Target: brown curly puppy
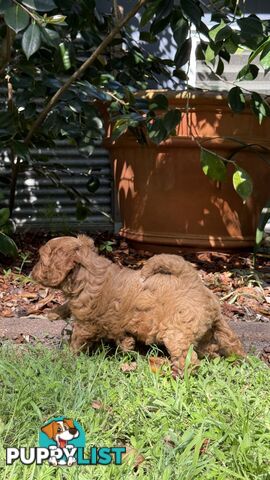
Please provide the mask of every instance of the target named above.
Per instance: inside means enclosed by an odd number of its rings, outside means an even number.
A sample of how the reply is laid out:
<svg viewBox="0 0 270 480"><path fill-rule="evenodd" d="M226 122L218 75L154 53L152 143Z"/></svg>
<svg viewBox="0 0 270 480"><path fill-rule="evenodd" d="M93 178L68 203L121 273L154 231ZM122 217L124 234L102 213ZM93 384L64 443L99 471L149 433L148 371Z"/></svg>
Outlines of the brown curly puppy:
<svg viewBox="0 0 270 480"><path fill-rule="evenodd" d="M198 364L198 357L205 356L228 355L235 353L241 356L245 355L240 342L222 317L218 300L211 291L205 287L195 269L181 257L174 255L156 255L149 259L140 271L134 271L128 268L122 268L103 257L98 255L92 239L83 235L76 237L61 237L53 239L40 249L40 258L32 272L33 278L45 286L61 289L67 298L74 321L71 346L74 351L79 351L85 346L102 339L114 340L125 351L134 349L136 339L148 344L161 344L165 345L171 357L175 376L183 370L187 353L192 343L194 347L191 361L194 365Z"/></svg>

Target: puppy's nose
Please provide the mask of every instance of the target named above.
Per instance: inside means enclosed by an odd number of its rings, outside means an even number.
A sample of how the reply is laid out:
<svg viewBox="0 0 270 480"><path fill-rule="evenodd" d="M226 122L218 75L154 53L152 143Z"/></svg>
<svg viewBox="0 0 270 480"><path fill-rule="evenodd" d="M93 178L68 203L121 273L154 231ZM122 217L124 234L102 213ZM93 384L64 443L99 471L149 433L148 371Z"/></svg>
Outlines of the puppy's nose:
<svg viewBox="0 0 270 480"><path fill-rule="evenodd" d="M77 429L75 428L69 428L69 432L73 435L75 435L77 433Z"/></svg>

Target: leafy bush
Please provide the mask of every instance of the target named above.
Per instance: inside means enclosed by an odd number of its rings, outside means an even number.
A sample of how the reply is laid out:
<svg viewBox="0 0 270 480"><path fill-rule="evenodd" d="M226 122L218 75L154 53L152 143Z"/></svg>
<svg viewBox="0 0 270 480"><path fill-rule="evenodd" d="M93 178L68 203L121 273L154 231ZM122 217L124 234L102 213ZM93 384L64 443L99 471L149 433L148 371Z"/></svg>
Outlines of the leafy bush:
<svg viewBox="0 0 270 480"><path fill-rule="evenodd" d="M2 208L0 211L0 254L13 257L17 255L17 248L15 243L10 236L15 230L14 223L10 217L10 213L9 208Z"/></svg>
<svg viewBox="0 0 270 480"><path fill-rule="evenodd" d="M11 215L14 207L16 186L19 173L30 165L42 175L46 175L58 186L64 187L69 195L77 201L79 215L82 220L91 210L91 201L86 197L82 198L75 188L63 185L60 167L59 172L51 171L49 165L40 165L39 160L46 161L46 155L37 159L32 155L33 149L55 147L57 141L64 139L77 146L86 157L91 155L96 144L102 141L107 122L112 120L114 125L113 138L117 138L129 129L137 136L138 141L145 142L147 134L152 141L159 143L173 133L181 118L181 112L176 109L171 109L165 96L160 94L150 101L139 97L136 93L158 83L160 78L167 79L172 77L187 88L192 43L191 32L195 30L200 40L197 51L197 58L203 59L213 73L222 77L225 62L230 62L232 56L239 48L251 51L246 65L242 66L237 77L238 82L229 90L228 101L232 111L241 112L246 108L251 108L260 123L270 115L270 109L266 98L257 92L247 91L240 86L242 80L254 80L259 72L257 60L266 72L270 66L270 20L261 20L254 13L245 17L237 0L213 0L209 3L199 0L138 0L127 13L114 0L112 12L103 12L95 0L18 0L2 0L0 7L0 80L6 93L6 100L0 113L0 135L1 149L8 152L12 168L9 206ZM144 47L158 41L170 28L177 51L173 60L161 58L161 52L151 53ZM202 164L209 177L222 176L225 168L224 160L202 149ZM234 178L235 189L244 200L252 192L252 183L246 171L237 168ZM139 41L134 40L130 23L137 12L141 12L138 24ZM89 178L85 180L92 193L98 188L98 183ZM211 28L206 25L205 16L209 11L211 15ZM251 95L250 106L246 101L247 92Z"/></svg>

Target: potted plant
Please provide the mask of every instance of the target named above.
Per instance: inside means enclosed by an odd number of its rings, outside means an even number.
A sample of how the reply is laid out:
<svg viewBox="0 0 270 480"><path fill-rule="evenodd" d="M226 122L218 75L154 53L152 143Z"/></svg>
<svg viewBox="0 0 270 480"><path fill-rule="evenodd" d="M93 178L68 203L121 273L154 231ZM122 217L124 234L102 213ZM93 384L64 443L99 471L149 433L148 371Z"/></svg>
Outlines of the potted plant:
<svg viewBox="0 0 270 480"><path fill-rule="evenodd" d="M105 12L96 1L44 0L2 0L0 4L0 35L2 39L0 57L0 78L5 97L0 114L0 138L2 151L8 152L11 166L11 176L1 173L0 180L10 183L10 196L8 206L11 217L16 199L16 185L19 174L29 166L65 190L76 201L78 216L81 220L95 209L94 192L99 186L98 172L88 171L87 160L97 142L102 140L105 130L109 132L108 144L114 161L115 183L119 195L124 227L123 234L130 238L135 223L139 234L135 241L148 241L145 234L153 229L144 223L146 210L150 219L161 219L168 234L172 223L183 215L179 210L181 201L174 195L184 187L192 196L184 201L185 215L197 204L200 210L195 223L206 229L211 213L208 202L197 189L204 183L210 199L213 191L218 200L213 203L235 244L240 247L242 238L245 246L250 244L261 207L266 198L261 188L269 172L257 168L255 174L249 173L248 164L242 165L240 156L247 157L249 149L244 137L240 142L234 138L227 151L223 139L224 133L217 131L220 141L214 142L218 152L208 142L216 133L202 132L205 124L213 122L216 126L217 110L207 121L204 101L195 96L188 84L188 68L191 49L191 30L194 26L200 39L198 53L221 76L223 60L229 61L231 52L240 45L252 49L249 61L241 70L239 78L255 78L258 71L252 60L258 57L266 69L268 64L268 24L253 16L242 18L236 0L211 1L213 27L209 29L204 22L204 3L199 0L183 0L179 3L172 0L139 0L123 12L122 2L112 1L110 10ZM229 91L229 108L222 98L211 97L212 108L218 101L218 112L225 112L238 128L246 116L252 127L261 123L256 140L259 157L267 155L267 146L263 146L270 108L265 99L257 93L251 93L252 118L243 90L237 85ZM55 146L61 139L67 139L85 154L85 179L90 195L81 195L74 186L64 184L61 177L64 165L46 165L46 155L37 158L33 152ZM145 51L145 46L160 38L169 26L172 30L177 47L175 59L162 59L158 50L156 55ZM173 76L185 82L185 93L175 96L167 92L146 92L154 81L158 82L160 77L169 78ZM230 220L222 212L228 212L226 202L239 220L252 218L250 231L243 228L240 235L228 227ZM223 195L223 182L234 168L233 184L242 200L231 203ZM192 161L185 167L180 167L187 141L193 145ZM140 42L133 40L131 22L140 13ZM144 168L139 173L122 148L125 143ZM182 184L177 185L172 159L172 152L177 154L178 168L182 168L181 178ZM185 231L177 227L173 241L163 238L165 244L181 244ZM214 244L210 237L219 238L212 226L207 234L208 244ZM186 230L194 223L194 216L184 222ZM257 188L258 196L251 195L252 181ZM244 208L244 215L236 213L238 208ZM154 196L159 190L163 193L162 198ZM199 239L192 238L193 244L199 245ZM177 211L172 211L171 205L177 205ZM136 139L130 143L129 133ZM174 181L175 189L172 195L171 186ZM218 245L225 246L222 237ZM228 179L225 190L230 190ZM242 207L243 198L247 205ZM251 157L255 155L252 146ZM158 169L162 175L157 178Z"/></svg>
<svg viewBox="0 0 270 480"><path fill-rule="evenodd" d="M125 135L120 136L128 125L128 117L119 117L109 135L110 141L109 146L114 164L115 181L123 227L120 232L137 247L151 248L157 250L182 246L220 248L236 248L253 247L256 237L257 245L261 241L264 227L269 216L269 208L261 214L263 207L269 207L270 192L269 143L270 110L266 97L252 90L252 81L249 88L241 88L241 80L255 80L259 72L259 64L266 72L270 65L270 54L269 21L261 20L255 15L244 16L236 1L211 2L211 27L207 27L205 22L206 10L204 1L182 1L176 7L173 2L153 2L141 17L141 27L149 26L143 33L143 38L156 34L165 25L170 25L177 48L174 59L174 74L187 82L184 92L156 91L144 92L143 98L148 100L145 126L141 129L132 112L130 127ZM193 89L187 84L192 43L191 34L192 28L199 39L197 50L197 57L204 60L211 72L220 77L224 69L224 62L230 62L231 56L241 48L247 50L246 63L242 65L235 82L229 84L229 92L210 92ZM131 134L135 127L139 132L136 142ZM174 125L175 131L168 139L168 133ZM167 113L168 108L177 109ZM142 131L146 138L142 142Z"/></svg>

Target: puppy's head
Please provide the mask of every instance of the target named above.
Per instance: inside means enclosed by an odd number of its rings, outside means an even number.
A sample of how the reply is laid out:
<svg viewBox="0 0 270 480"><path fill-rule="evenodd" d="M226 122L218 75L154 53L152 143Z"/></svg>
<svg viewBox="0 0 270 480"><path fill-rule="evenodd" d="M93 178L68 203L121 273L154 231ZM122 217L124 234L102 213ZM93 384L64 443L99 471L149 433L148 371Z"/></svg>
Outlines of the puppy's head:
<svg viewBox="0 0 270 480"><path fill-rule="evenodd" d="M79 436L79 432L75 426L73 420L64 418L62 421L53 421L46 425L41 428L41 431L45 433L49 438L55 440L61 447L65 447L68 441Z"/></svg>
<svg viewBox="0 0 270 480"><path fill-rule="evenodd" d="M32 275L33 279L45 286L58 288L60 286L72 270L86 258L96 250L92 239L84 235L79 235L77 238L73 237L60 237L52 239L39 249L39 253L40 257L38 262L32 270Z"/></svg>

